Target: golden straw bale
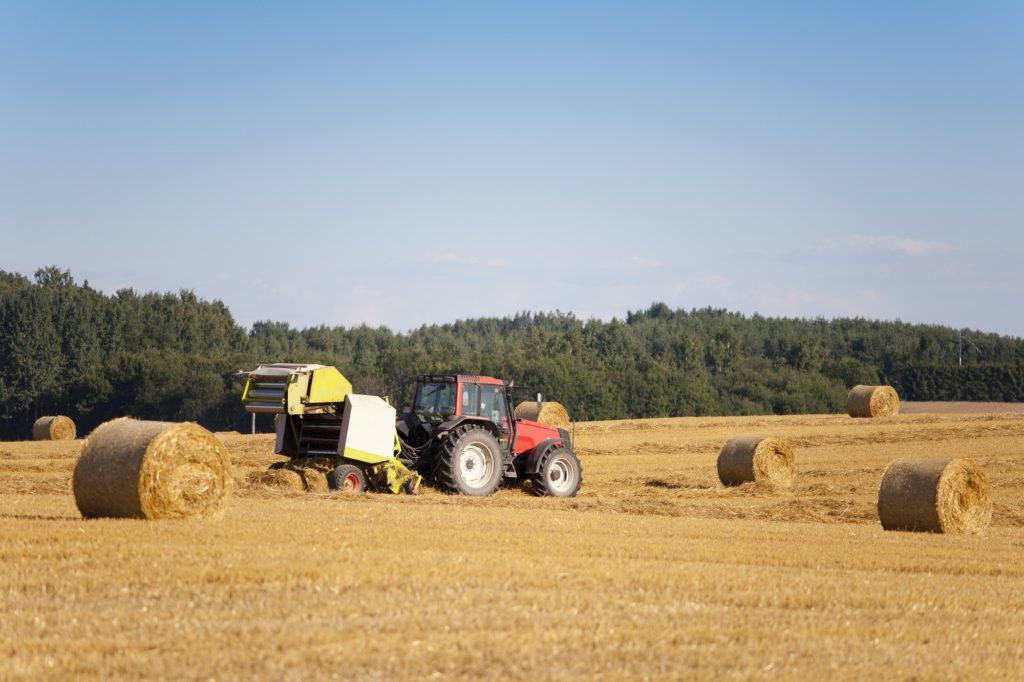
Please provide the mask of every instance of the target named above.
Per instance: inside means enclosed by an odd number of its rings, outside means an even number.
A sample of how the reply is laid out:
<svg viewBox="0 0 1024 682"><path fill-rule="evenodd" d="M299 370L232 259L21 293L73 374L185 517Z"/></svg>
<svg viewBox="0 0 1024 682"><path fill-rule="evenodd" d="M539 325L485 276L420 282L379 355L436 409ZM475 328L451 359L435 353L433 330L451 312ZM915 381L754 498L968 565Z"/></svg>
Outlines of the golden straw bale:
<svg viewBox="0 0 1024 682"><path fill-rule="evenodd" d="M270 469L263 471L258 471L250 473L247 480L249 484L292 491L301 492L305 490L305 486L301 475L296 470L281 468Z"/></svg>
<svg viewBox="0 0 1024 682"><path fill-rule="evenodd" d="M539 404L535 401L526 401L518 403L514 411L515 419L524 419L568 430L570 426L570 418L567 410L562 404L552 401L546 401Z"/></svg>
<svg viewBox="0 0 1024 682"><path fill-rule="evenodd" d="M848 413L851 417L882 417L898 415L900 406L900 399L895 389L888 385L879 386L857 385L849 391L847 403Z"/></svg>
<svg viewBox="0 0 1024 682"><path fill-rule="evenodd" d="M37 419L33 426L33 440L74 440L77 435L77 431L75 423L72 419L66 416L59 415L57 416L45 416Z"/></svg>
<svg viewBox="0 0 1024 682"><path fill-rule="evenodd" d="M881 480L877 506L879 518L884 529L958 534L975 532L991 522L992 508L988 479L983 470L970 458L926 458L897 459L888 465Z"/></svg>
<svg viewBox="0 0 1024 682"><path fill-rule="evenodd" d="M766 482L780 486L787 486L791 484L794 477L795 454L792 446L786 439L775 437L764 437L757 435L744 435L731 438L721 449L717 462L718 475L722 483L727 486L733 486L748 482Z"/></svg>
<svg viewBox="0 0 1024 682"><path fill-rule="evenodd" d="M103 423L89 436L74 471L73 488L77 506L84 517L126 517L151 519L174 518L215 517L223 512L234 485L231 462L224 446L213 434L197 424L144 421L122 418Z"/></svg>

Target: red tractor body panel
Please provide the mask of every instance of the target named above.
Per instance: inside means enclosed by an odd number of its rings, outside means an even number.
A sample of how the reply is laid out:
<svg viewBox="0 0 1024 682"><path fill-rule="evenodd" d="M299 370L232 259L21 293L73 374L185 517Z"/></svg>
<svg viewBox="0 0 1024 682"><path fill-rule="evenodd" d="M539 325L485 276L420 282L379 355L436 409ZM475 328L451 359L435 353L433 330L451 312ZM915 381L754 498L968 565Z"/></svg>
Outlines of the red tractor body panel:
<svg viewBox="0 0 1024 682"><path fill-rule="evenodd" d="M516 420L516 437L514 443L513 454L530 453L537 445L546 440L563 438L558 429L552 426L528 420Z"/></svg>

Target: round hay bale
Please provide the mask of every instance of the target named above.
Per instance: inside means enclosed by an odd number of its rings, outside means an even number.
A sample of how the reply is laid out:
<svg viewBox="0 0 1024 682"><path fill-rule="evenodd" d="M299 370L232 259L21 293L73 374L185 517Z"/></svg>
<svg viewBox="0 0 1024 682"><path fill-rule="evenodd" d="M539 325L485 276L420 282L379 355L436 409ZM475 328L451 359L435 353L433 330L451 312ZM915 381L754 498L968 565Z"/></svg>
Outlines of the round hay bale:
<svg viewBox="0 0 1024 682"><path fill-rule="evenodd" d="M281 467L260 471L250 473L247 479L250 485L256 485L290 491L301 492L305 490L305 486L301 475L296 471Z"/></svg>
<svg viewBox="0 0 1024 682"><path fill-rule="evenodd" d="M88 438L73 474L73 487L76 504L84 517L121 517L149 519L215 517L223 512L234 485L231 463L227 451L219 439L198 424L144 421L122 418L101 424Z"/></svg>
<svg viewBox="0 0 1024 682"><path fill-rule="evenodd" d="M851 417L865 418L893 416L898 414L900 406L900 399L895 389L888 385L880 386L856 385L849 391L847 403L848 413Z"/></svg>
<svg viewBox="0 0 1024 682"><path fill-rule="evenodd" d="M75 423L72 419L66 416L59 415L55 416L47 416L41 417L35 421L32 431L34 440L74 440L77 435L77 431Z"/></svg>
<svg viewBox="0 0 1024 682"><path fill-rule="evenodd" d="M515 419L524 419L568 430L571 424L568 412L562 404L552 401L547 401L540 403L532 401L519 402L514 411Z"/></svg>
<svg viewBox="0 0 1024 682"><path fill-rule="evenodd" d="M734 486L749 482L766 482L780 486L787 486L791 484L794 477L795 454L792 446L786 439L774 437L764 437L757 435L745 435L735 437L726 442L719 454L717 462L718 475L722 483L727 486Z"/></svg>
<svg viewBox="0 0 1024 682"><path fill-rule="evenodd" d="M988 480L983 470L970 458L908 458L893 461L886 468L881 481L877 505L879 518L884 529L959 534L975 532L991 522L992 506Z"/></svg>

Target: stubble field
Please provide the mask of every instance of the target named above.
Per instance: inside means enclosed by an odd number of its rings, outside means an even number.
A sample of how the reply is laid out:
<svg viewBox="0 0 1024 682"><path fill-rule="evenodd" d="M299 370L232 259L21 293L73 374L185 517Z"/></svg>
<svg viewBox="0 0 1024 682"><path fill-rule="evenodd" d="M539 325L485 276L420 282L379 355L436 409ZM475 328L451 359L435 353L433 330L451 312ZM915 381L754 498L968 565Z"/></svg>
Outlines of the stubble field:
<svg viewBox="0 0 1024 682"><path fill-rule="evenodd" d="M81 520L71 494L70 479L82 442L0 443L0 679L42 678L259 679L539 679L836 678L1005 679L1020 675L1024 660L1024 416L993 409L975 413L938 409L880 419L855 420L843 415L740 418L686 418L578 424L575 433L584 468L584 487L574 500L539 499L510 487L487 499L453 498L428 490L418 497L295 493L248 483L248 475L276 461L270 436L222 436L233 458L238 486L225 517L216 521ZM891 459L913 456L970 456L983 465L993 487L993 524L979 535L959 536L884 532L874 511L881 472ZM726 490L718 483L714 460L726 439L748 433L787 437L797 450L797 480L787 491L754 484Z"/></svg>

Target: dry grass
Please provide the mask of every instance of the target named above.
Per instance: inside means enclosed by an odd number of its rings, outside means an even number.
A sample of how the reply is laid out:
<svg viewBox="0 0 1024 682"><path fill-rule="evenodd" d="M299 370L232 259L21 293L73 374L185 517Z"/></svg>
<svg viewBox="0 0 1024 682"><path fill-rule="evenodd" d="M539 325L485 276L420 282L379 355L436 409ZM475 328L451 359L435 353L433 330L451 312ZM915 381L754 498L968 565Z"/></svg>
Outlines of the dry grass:
<svg viewBox="0 0 1024 682"><path fill-rule="evenodd" d="M1024 413L1024 403L947 401L901 401L900 414L986 414L1009 413Z"/></svg>
<svg viewBox="0 0 1024 682"><path fill-rule="evenodd" d="M271 436L223 436L234 463L237 491L221 521L81 520L68 483L81 442L0 443L0 669L5 677L196 679L651 678L1013 678L1024 665L1020 625L1024 604L1024 463L1019 456L1024 424L1013 414L929 415L854 420L845 415L747 418L672 419L580 424L576 434L587 477L578 498L535 498L511 487L487 499L450 497L428 490L418 497L309 493L263 484L254 474L274 461ZM986 469L994 503L993 524L980 535L960 536L884 532L874 511L881 474L889 460L914 456L969 456ZM784 491L754 483L727 489L717 481L716 460L721 444L737 433L766 432L785 438L799 451L795 484Z"/></svg>

